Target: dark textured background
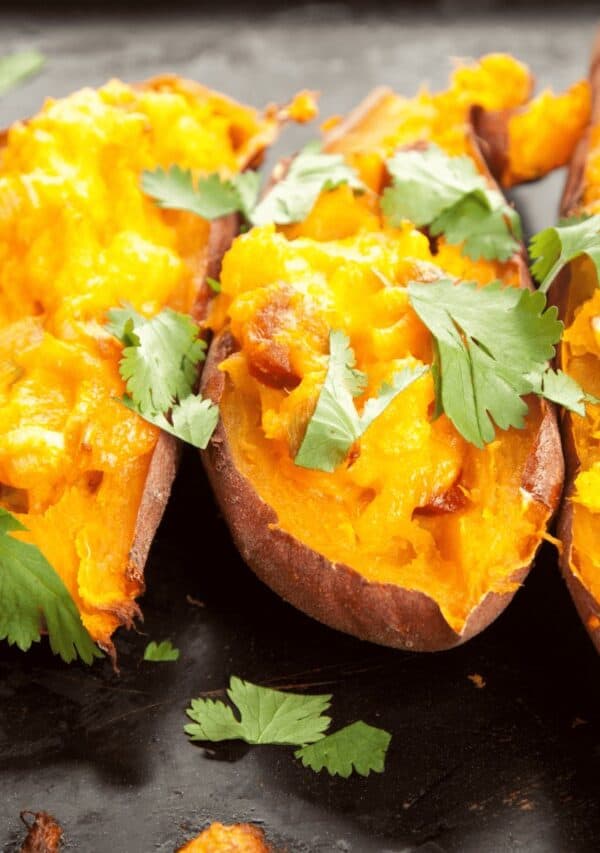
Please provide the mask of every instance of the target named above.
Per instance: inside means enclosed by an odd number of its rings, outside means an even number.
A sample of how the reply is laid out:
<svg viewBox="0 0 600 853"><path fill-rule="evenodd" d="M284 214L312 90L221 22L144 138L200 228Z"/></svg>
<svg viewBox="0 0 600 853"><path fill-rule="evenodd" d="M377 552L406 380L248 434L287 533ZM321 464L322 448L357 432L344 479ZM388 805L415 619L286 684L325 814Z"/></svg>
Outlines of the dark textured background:
<svg viewBox="0 0 600 853"><path fill-rule="evenodd" d="M552 549L544 548L534 572L507 612L483 635L457 651L430 656L404 654L364 644L321 627L285 605L259 584L238 558L216 513L195 453L189 453L149 563L143 632L118 635L120 677L104 662L91 668L61 665L43 647L28 656L0 647L0 844L6 852L18 849L20 809L48 810L63 822L69 849L95 853L167 853L212 819L255 821L289 851L447 851L451 853L583 853L599 849L600 729L600 666L558 575ZM531 4L449 3L385 4L362 10L359 4L262 5L250 15L247 3L207 10L207 4L129 4L138 14L114 13L115 2L100 11L67 3L16 14L0 4L0 53L36 46L49 57L42 75L0 101L1 124L36 111L46 94L58 96L115 75L133 81L165 70L186 74L252 104L286 100L298 87L321 88L323 115L349 109L375 84L386 83L411 94L423 79L439 87L447 77L450 56L473 56L489 50L510 50L529 62L543 85L565 86L584 73L595 23L594 6ZM300 768L287 748L219 748L210 754L188 743L182 729L189 698L224 688L231 672L266 684L333 692L336 725L362 718L393 733L385 774L345 781ZM515 194L530 230L552 222L563 176L558 175ZM160 665L140 662L146 642L170 637L183 653L178 663ZM315 132L305 128L286 131L273 156L291 151ZM487 685L478 690L467 677L481 673ZM205 603L201 608L186 601L188 595Z"/></svg>

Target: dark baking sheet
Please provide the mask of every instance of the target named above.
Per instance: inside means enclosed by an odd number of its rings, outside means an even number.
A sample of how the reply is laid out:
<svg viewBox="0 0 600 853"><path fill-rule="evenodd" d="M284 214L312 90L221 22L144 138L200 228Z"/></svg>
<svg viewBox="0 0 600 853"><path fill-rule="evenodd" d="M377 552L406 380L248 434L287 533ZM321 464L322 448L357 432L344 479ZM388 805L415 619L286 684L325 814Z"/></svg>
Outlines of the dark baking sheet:
<svg viewBox="0 0 600 853"><path fill-rule="evenodd" d="M550 548L543 548L532 575L507 612L484 634L454 652L427 656L400 653L365 644L329 630L297 613L265 589L240 562L215 509L195 453L185 454L180 478L150 558L142 631L118 634L120 677L104 662L92 667L64 666L41 647L26 656L0 646L0 844L14 852L22 835L19 810L50 810L64 826L68 849L97 853L168 853L212 819L254 821L289 851L404 851L582 853L599 849L600 729L600 664L571 606ZM384 82L410 94L423 79L440 86L448 70L447 57L508 48L530 63L544 84L566 85L584 72L594 24L593 9L572 5L536 12L521 5L496 12L490 2L473 6L447 2L411 9L386 5L368 10L339 4L248 9L239 4L231 15L182 9L125 16L110 12L11 13L0 6L0 53L36 45L49 57L44 74L0 102L1 124L35 111L46 94L60 95L114 75L133 80L168 69L187 74L251 103L283 100L303 85L323 89L323 114L347 110L374 85ZM337 780L300 768L286 748L223 748L210 753L186 742L184 709L192 697L224 688L231 673L274 686L333 692L336 724L362 718L394 733L385 773L365 779ZM516 195L530 229L552 222L562 179L556 176ZM140 662L147 640L170 637L183 653L178 663L160 665ZM311 131L304 129L287 132L275 153L291 152ZM475 672L486 680L481 690L468 679Z"/></svg>

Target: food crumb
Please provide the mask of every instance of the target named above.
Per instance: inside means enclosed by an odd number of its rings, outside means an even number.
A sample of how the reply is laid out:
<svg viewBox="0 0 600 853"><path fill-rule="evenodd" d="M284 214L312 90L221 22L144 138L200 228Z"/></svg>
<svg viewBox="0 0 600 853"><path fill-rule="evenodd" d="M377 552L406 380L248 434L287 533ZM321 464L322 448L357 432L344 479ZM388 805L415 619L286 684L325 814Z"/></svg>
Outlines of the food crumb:
<svg viewBox="0 0 600 853"><path fill-rule="evenodd" d="M476 688L481 689L486 686L486 681L479 673L474 673L467 676L470 681L474 684Z"/></svg>
<svg viewBox="0 0 600 853"><path fill-rule="evenodd" d="M587 725L588 721L582 718L576 717L575 717L572 722L571 726L573 729L583 725Z"/></svg>

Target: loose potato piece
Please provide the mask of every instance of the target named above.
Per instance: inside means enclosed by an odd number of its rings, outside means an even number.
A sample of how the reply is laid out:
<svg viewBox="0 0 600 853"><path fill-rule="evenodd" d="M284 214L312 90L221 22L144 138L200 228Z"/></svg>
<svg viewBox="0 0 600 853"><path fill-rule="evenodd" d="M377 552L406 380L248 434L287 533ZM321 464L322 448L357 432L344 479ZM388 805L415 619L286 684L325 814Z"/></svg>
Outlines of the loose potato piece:
<svg viewBox="0 0 600 853"><path fill-rule="evenodd" d="M261 829L250 824L238 824L227 826L215 821L196 838L191 840L180 849L178 853L273 853L273 848L267 844L264 833Z"/></svg>
<svg viewBox="0 0 600 853"><path fill-rule="evenodd" d="M436 247L407 221L400 229L387 226L372 194L353 195L342 187L322 195L305 222L279 228L256 228L236 240L224 260L220 293L210 322L216 332L202 378L202 392L220 404L221 420L202 460L240 553L260 578L285 599L325 624L370 641L405 649L433 651L457 646L483 629L505 608L524 578L560 495L563 471L559 436L553 409L535 398L524 430L498 431L496 439L482 451L466 443L445 416L430 420L435 391L428 373L396 399L354 445L345 463L329 474L295 465L299 421L305 426L323 382L327 350L315 322L345 330L372 392L401 365L432 362L432 339L409 305L405 285L412 279L430 280L432 263L451 274L487 283L498 277L513 286L532 287L520 253L505 263L470 260L440 238ZM471 153L483 173L487 174L468 125L469 107L462 90L428 104L428 122L424 122L421 96L412 103L386 90L378 91L324 139L327 149L343 154L359 171L362 179L378 192L385 185L384 160L396 147L419 139L433 140L450 152ZM301 380L293 389L279 388L254 374L246 331L262 308L265 290L274 287L303 296L295 323L278 324L276 338ZM449 108L447 125L432 113L442 103ZM479 81L489 81L489 68L483 63ZM496 62L496 69L511 68L510 62Z"/></svg>

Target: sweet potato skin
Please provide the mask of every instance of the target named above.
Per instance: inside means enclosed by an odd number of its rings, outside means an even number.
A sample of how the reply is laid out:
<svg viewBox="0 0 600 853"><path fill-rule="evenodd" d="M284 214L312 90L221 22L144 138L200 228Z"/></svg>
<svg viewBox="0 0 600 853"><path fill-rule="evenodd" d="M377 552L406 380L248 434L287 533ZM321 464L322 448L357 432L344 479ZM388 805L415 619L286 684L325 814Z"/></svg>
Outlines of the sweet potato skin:
<svg viewBox="0 0 600 853"><path fill-rule="evenodd" d="M574 493L574 483L580 471L580 462L573 436L573 416L565 410L561 417L561 429L565 462L565 486L557 524L557 533L562 545L559 562L562 574L578 613L596 649L600 654L600 604L572 570L573 535L573 508L571 500ZM580 141L570 164L560 207L561 216L568 216L577 210L584 193L584 175L589 146L589 129ZM592 52L589 76L592 94L592 104L591 127L600 121L600 33L596 38ZM561 318L565 319L572 272L570 264L562 270L552 284L549 293L551 301L558 307Z"/></svg>
<svg viewBox="0 0 600 853"><path fill-rule="evenodd" d="M249 481L237 471L225 428L220 420L207 449L200 453L218 504L229 526L235 543L242 557L260 579L285 600L322 623L353 636L382 645L410 651L443 651L460 645L486 628L510 603L515 593L488 593L471 612L461 633L452 630L435 601L423 593L396 585L369 581L348 565L332 562L277 527L277 513L260 498ZM559 503L564 475L564 465L559 431L554 407L542 400L542 421L523 474L522 487L554 513ZM225 329L212 342L201 380L201 394L219 404L228 378L218 367L237 347L235 338ZM325 138L324 149L331 149L340 138L369 125L371 114L384 106L391 90L377 89ZM523 250L516 258L522 287L533 288ZM514 572L510 580L519 586L531 568L529 562ZM271 186L286 172L286 163L276 167ZM473 135L473 151L480 153ZM481 154L482 168L488 168Z"/></svg>

